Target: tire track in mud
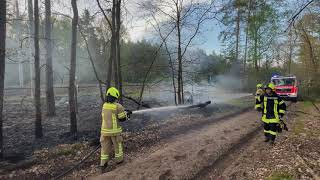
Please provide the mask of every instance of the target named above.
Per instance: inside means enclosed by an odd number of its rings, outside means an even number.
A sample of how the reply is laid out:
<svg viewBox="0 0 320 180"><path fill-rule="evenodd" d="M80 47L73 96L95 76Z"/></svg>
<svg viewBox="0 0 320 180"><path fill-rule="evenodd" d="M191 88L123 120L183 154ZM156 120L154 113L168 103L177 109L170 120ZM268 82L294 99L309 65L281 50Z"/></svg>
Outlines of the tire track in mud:
<svg viewBox="0 0 320 180"><path fill-rule="evenodd" d="M222 175L224 170L231 165L234 160L234 156L235 157L239 156L239 152L240 153L246 149L246 146L250 145L254 140L262 131L263 130L263 126L259 126L250 132L239 141L236 143L228 150L224 153L219 156L219 158L199 171L191 178L189 178L193 180L204 179L202 180L208 179L212 179L213 177L209 175L214 174L214 178L218 178ZM290 102L287 107L287 110L294 104Z"/></svg>
<svg viewBox="0 0 320 180"><path fill-rule="evenodd" d="M190 179L194 180L203 179L209 179L211 178L207 176L212 172L213 172L219 176L228 165L233 158L233 156L237 155L239 153L239 149L241 149L245 147L251 139L252 139L260 133L263 128L261 125L260 127L256 128L244 137L240 139L242 140L232 146L229 150L219 156L220 157L211 164L202 169Z"/></svg>

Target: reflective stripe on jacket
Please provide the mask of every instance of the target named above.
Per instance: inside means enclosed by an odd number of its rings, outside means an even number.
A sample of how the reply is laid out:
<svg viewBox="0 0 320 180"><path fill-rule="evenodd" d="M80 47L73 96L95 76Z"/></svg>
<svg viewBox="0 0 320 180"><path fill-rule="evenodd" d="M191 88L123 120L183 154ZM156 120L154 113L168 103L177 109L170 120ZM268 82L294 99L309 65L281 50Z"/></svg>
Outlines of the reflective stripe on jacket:
<svg viewBox="0 0 320 180"><path fill-rule="evenodd" d="M101 131L101 135L108 136L114 136L118 135L122 132L122 128L121 127L119 124L119 119L122 119L127 117L123 107L121 104L117 103L104 103L102 110L102 120Z"/></svg>
<svg viewBox="0 0 320 180"><path fill-rule="evenodd" d="M256 106L254 107L263 107L263 112L262 121L266 123L279 123L279 114L284 114L286 110L286 105L282 98L280 97L275 93L274 93L270 96L266 94L257 98L256 99Z"/></svg>
<svg viewBox="0 0 320 180"><path fill-rule="evenodd" d="M260 89L257 89L255 96L256 101L261 101L260 97L263 95L264 95L264 90L259 88ZM256 104L255 109L257 109L259 107L264 108L260 105L262 104Z"/></svg>

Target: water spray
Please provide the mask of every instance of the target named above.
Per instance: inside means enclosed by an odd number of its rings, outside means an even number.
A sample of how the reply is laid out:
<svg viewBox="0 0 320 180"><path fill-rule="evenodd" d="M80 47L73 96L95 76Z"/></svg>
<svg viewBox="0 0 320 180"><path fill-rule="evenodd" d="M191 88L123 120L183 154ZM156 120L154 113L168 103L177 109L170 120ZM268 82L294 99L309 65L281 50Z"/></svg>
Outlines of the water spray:
<svg viewBox="0 0 320 180"><path fill-rule="evenodd" d="M151 112L158 112L171 110L180 109L186 109L199 108L203 108L212 103L210 102L212 101L205 101L207 102L197 104L195 105L185 105L173 106L169 106L154 108L145 109L132 111L128 110L126 110L128 115L135 114L141 114Z"/></svg>

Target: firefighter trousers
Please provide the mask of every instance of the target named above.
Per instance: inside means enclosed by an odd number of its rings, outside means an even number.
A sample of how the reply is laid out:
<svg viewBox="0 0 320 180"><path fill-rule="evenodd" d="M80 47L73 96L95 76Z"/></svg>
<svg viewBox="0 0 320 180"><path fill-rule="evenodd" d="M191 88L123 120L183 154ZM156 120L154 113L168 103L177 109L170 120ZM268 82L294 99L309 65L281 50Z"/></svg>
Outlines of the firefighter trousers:
<svg viewBox="0 0 320 180"><path fill-rule="evenodd" d="M278 123L265 123L264 121L264 132L265 136L273 141L275 140L277 133L277 127Z"/></svg>
<svg viewBox="0 0 320 180"><path fill-rule="evenodd" d="M115 155L115 159L117 163L119 163L123 161L123 140L122 136L119 135L115 136L105 136L101 135L100 139L101 147L101 151L100 166L104 166L110 159L110 153L113 147Z"/></svg>

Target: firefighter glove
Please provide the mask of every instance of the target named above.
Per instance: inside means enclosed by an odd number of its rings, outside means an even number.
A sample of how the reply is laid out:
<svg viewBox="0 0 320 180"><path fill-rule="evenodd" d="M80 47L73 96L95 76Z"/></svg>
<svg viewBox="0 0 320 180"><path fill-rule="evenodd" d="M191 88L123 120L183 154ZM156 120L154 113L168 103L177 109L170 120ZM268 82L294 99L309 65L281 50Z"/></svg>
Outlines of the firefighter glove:
<svg viewBox="0 0 320 180"><path fill-rule="evenodd" d="M132 111L130 110L125 110L126 113L128 118L130 118L130 116L132 113Z"/></svg>
<svg viewBox="0 0 320 180"><path fill-rule="evenodd" d="M260 107L258 107L257 110L258 112L262 112L262 108Z"/></svg>

